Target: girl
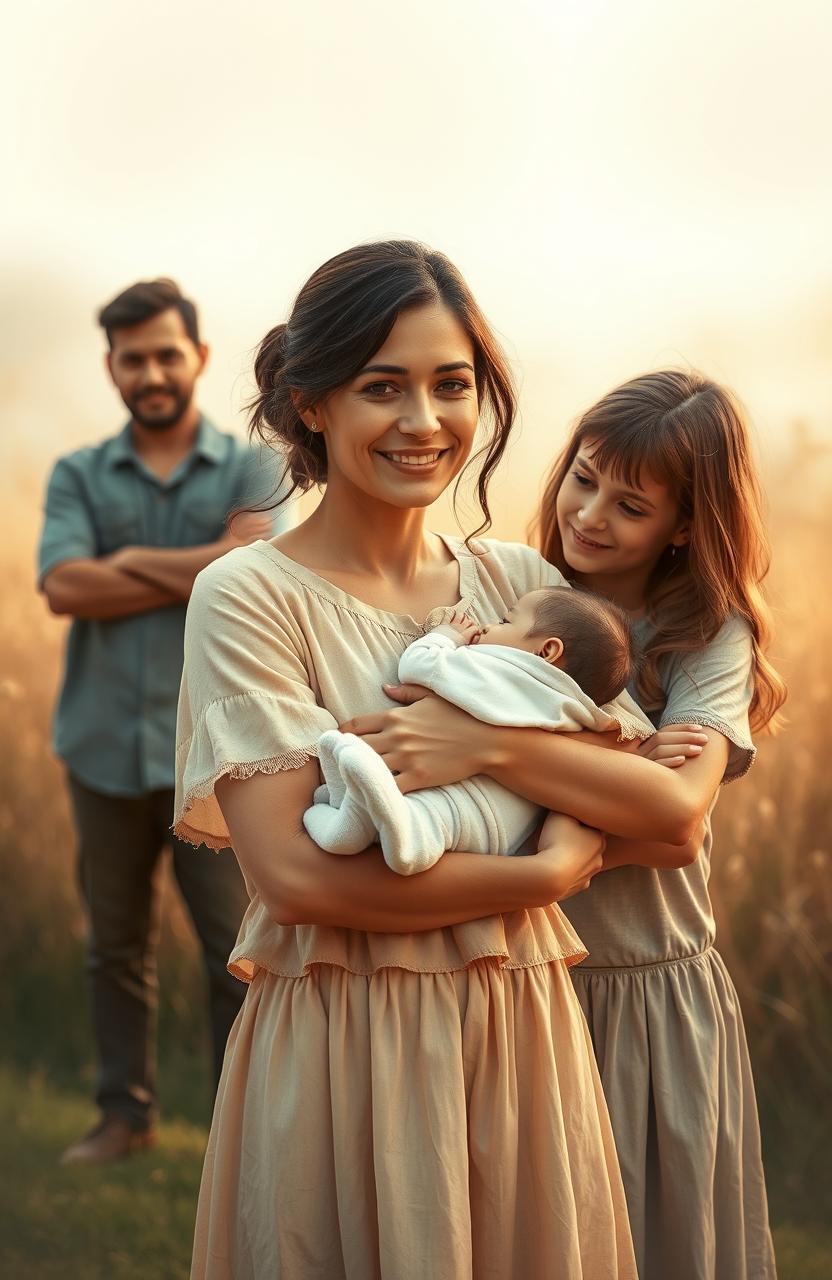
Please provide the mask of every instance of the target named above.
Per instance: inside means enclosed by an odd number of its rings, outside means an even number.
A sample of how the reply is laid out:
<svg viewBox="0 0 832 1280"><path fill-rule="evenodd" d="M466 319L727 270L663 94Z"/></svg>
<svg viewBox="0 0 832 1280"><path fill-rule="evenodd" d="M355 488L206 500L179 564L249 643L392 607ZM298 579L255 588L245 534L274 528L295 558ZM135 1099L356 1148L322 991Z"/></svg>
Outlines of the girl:
<svg viewBox="0 0 832 1280"><path fill-rule="evenodd" d="M320 779L313 751L322 732L381 705L380 681L393 678L400 654L416 636L456 609L493 623L524 593L561 578L535 551L489 541L475 548L425 529L425 511L466 464L481 414L487 430L479 475L479 495L487 521L487 482L505 447L516 408L504 359L466 284L446 258L407 241L355 248L322 266L302 289L288 323L271 330L257 354L254 426L285 451L295 487L326 486L319 506L305 523L276 539L232 552L198 577L189 607L178 731L176 832L198 844L235 846L252 898L229 966L252 985L229 1040L205 1164L197 1218L193 1277L230 1280L508 1279L635 1277L626 1209L608 1118L585 1026L566 968L585 951L553 901L582 886L601 865L599 835L565 818L536 858L448 857L418 877L405 879L388 870L376 847L347 860L323 853L303 831L302 816ZM623 836L679 838L689 818L671 773L648 760L569 742L558 756L566 785L602 795L597 823ZM515 772L525 772L529 741L556 736L523 729Z"/></svg>
<svg viewBox="0 0 832 1280"><path fill-rule="evenodd" d="M603 874L564 908L589 949L589 961L571 972L590 1028L615 1129L641 1280L765 1280L774 1274L753 1087L737 995L714 947L714 923L707 887L711 848L710 816L720 783L742 776L754 758L750 729L761 729L773 719L785 696L782 684L764 656L769 626L759 587L769 564L745 422L728 392L699 375L669 371L634 379L606 396L580 419L546 486L539 521L541 546L547 559L575 583L605 595L629 611L646 652L635 695L664 729L640 750L664 764L689 815L683 843L607 840ZM607 830L602 796L588 794L579 778L570 790L559 737L532 749L528 730L524 766L518 771L512 730L490 730L430 697L411 707L353 723L404 777L403 787L444 784L464 771L487 773L554 808ZM560 774L544 782L546 753ZM428 758L431 766L413 770L409 762Z"/></svg>
<svg viewBox="0 0 832 1280"><path fill-rule="evenodd" d="M696 373L665 371L635 379L610 393L584 415L548 480L539 521L543 554L571 580L606 595L631 612L646 659L634 693L659 726L691 726L689 740L670 729L646 745L653 757L678 766L687 789L712 797L690 863L674 867L662 851L643 850L638 863L608 872L565 909L591 953L587 965L575 972L575 986L589 1022L616 1136L642 1280L761 1280L774 1274L754 1091L737 994L717 952L708 885L711 850L710 817L721 783L743 776L755 757L749 731L765 728L784 700L783 685L763 654L769 637L768 613L758 590L770 561L744 416L726 390ZM605 857L606 869L634 860L612 842Z"/></svg>

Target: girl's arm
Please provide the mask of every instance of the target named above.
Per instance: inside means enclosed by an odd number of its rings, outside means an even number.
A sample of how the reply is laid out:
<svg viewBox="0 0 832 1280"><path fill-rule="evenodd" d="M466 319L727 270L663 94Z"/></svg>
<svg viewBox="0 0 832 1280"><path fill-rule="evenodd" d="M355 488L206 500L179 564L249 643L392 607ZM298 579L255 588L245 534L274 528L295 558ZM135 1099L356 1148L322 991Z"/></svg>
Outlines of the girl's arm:
<svg viewBox="0 0 832 1280"><path fill-rule="evenodd" d="M691 865L696 861L701 850L705 827L703 820L690 840L680 845L664 844L656 842L628 840L618 837L609 837L607 841L601 871L608 871L627 865L633 865L665 869L676 869Z"/></svg>
<svg viewBox="0 0 832 1280"><path fill-rule="evenodd" d="M691 865L699 857L704 831L704 820L725 772L729 751L729 741L721 734L709 729L706 741L697 756L686 759L684 764L673 772L693 809L700 816L695 829L685 844L675 845L652 841L641 841L609 837L604 854L603 870L610 870L623 865L636 865L660 868L675 868Z"/></svg>
<svg viewBox="0 0 832 1280"><path fill-rule="evenodd" d="M306 834L301 820L318 782L318 765L311 760L304 766L270 775L258 773L243 781L225 777L216 782L216 793L239 862L273 918L280 924L318 924L351 928L367 932L412 932L433 929L527 907L546 905L575 891L600 869L603 838L597 831L570 831L559 845L546 847L537 856L508 858L447 853L431 870L405 878L388 869L376 847L355 856L338 856L322 851Z"/></svg>
<svg viewBox="0 0 832 1280"><path fill-rule="evenodd" d="M682 846L694 835L704 811L690 786L679 780L686 770L671 770L631 753L637 745L605 741L613 736L587 733L556 734L545 730L508 728L487 725L432 694L410 686L405 695L410 703L380 714L356 717L340 727L363 738L386 760L403 792L455 782L479 774L487 774L513 791L553 811L565 813L590 826L636 841L656 840Z"/></svg>

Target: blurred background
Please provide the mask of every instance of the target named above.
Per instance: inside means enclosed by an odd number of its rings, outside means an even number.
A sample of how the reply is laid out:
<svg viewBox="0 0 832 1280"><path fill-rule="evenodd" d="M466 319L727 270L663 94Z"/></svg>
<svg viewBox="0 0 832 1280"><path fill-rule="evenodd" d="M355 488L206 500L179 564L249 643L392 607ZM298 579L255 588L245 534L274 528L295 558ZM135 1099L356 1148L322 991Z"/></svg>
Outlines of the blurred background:
<svg viewBox="0 0 832 1280"><path fill-rule="evenodd" d="M49 750L49 728L66 628L34 593L34 557L44 480L57 454L117 431L123 409L104 377L95 309L135 279L171 274L197 303L213 353L200 403L219 424L243 432L252 350L320 261L358 241L393 236L424 239L457 261L506 345L521 384L522 422L493 487L494 534L521 539L533 513L543 474L577 413L615 382L661 364L693 364L735 388L754 422L776 553L769 586L779 628L775 654L791 686L786 732L763 743L755 771L721 797L713 877L722 949L741 994L759 1090L772 1213L782 1277L832 1275L829 1064L832 1059L832 798L825 750L831 701L832 606L827 595L832 486L832 181L829 150L831 13L826 0L680 0L674 7L652 0L467 0L279 6L259 0L217 5L149 0L127 9L97 1L42 0L9 16L0 64L0 157L8 194L0 212L0 412L3 608L0 612L0 703L7 751L0 781L0 1009L6 1029L0 1065L0 1265L9 1277L184 1277L210 1102L201 979L188 922L168 891L161 977L162 1144L153 1155L106 1171L57 1168L60 1149L92 1119L90 1041L82 984L82 929L63 776ZM437 511L434 528L456 526L448 505ZM464 500L458 514L466 532L478 521Z"/></svg>

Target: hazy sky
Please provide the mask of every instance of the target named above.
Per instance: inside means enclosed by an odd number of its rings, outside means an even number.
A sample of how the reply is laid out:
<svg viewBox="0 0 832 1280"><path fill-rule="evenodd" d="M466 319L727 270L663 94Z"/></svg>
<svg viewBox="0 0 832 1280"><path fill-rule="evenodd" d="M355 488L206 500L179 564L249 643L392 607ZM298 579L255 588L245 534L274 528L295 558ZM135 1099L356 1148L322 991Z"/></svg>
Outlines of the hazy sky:
<svg viewBox="0 0 832 1280"><path fill-rule="evenodd" d="M767 449L799 417L825 432L832 420L832 306L831 7L827 0L574 0L421 0L416 3L244 0L232 5L148 0L128 8L97 0L42 0L7 16L0 74L3 168L11 194L0 213L4 301L0 396L17 452L48 454L115 429L121 413L99 370L101 345L91 314L114 291L141 276L172 274L199 302L214 355L202 400L218 419L230 423L247 387L248 353L268 326L284 317L296 288L323 259L357 241L394 235L421 238L450 254L462 267L517 364L523 383L523 432L506 471L511 484L538 473L576 412L615 381L663 362L699 364L735 385L753 412Z"/></svg>

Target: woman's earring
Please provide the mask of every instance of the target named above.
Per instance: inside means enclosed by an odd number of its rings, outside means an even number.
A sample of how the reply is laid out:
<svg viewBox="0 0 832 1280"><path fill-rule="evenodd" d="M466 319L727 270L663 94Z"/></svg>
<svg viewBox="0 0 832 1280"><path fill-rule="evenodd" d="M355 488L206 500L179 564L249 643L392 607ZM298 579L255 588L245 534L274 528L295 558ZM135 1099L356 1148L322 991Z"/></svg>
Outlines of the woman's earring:
<svg viewBox="0 0 832 1280"><path fill-rule="evenodd" d="M677 548L675 544L671 546L671 557L675 559L677 552Z"/></svg>
<svg viewBox="0 0 832 1280"><path fill-rule="evenodd" d="M314 420L310 425L310 430L313 432L317 432L318 428L317 424Z"/></svg>

